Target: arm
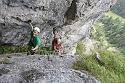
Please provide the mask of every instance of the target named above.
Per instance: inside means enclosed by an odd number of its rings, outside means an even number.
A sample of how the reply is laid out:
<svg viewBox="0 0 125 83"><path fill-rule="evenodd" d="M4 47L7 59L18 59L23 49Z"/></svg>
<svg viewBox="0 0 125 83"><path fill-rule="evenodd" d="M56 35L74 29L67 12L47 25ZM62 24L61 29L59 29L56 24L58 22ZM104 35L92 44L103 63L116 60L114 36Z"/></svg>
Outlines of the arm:
<svg viewBox="0 0 125 83"><path fill-rule="evenodd" d="M64 47L62 46L61 45L62 51L64 51Z"/></svg>
<svg viewBox="0 0 125 83"><path fill-rule="evenodd" d="M40 46L37 45L36 47L31 50L34 50L38 49L38 47Z"/></svg>
<svg viewBox="0 0 125 83"><path fill-rule="evenodd" d="M54 48L55 52L57 50L55 45Z"/></svg>
<svg viewBox="0 0 125 83"><path fill-rule="evenodd" d="M31 28L32 30L33 28L33 26L31 22L29 24Z"/></svg>

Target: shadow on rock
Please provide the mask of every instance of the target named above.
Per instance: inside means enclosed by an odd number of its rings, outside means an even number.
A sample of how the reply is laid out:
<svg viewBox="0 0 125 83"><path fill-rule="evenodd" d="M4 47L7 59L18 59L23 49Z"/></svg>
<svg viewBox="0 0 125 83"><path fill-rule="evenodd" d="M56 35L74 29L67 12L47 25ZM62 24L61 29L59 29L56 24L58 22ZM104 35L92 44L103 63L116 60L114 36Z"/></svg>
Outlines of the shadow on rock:
<svg viewBox="0 0 125 83"><path fill-rule="evenodd" d="M0 76L2 76L2 74L6 74L10 71L7 69L4 68L0 69Z"/></svg>
<svg viewBox="0 0 125 83"><path fill-rule="evenodd" d="M37 71L39 70L34 69L33 70L27 71L21 73L22 77L29 83L36 81L35 80L43 78L45 75L44 73Z"/></svg>

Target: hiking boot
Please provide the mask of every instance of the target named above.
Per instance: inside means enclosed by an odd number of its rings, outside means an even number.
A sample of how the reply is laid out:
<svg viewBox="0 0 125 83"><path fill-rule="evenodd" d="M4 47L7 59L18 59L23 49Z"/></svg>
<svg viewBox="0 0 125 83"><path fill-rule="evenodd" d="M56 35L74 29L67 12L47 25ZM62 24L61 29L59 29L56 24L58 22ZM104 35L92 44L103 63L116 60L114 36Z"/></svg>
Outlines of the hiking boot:
<svg viewBox="0 0 125 83"><path fill-rule="evenodd" d="M30 55L30 52L27 52L27 55Z"/></svg>
<svg viewBox="0 0 125 83"><path fill-rule="evenodd" d="M63 55L59 55L61 57L65 57Z"/></svg>
<svg viewBox="0 0 125 83"><path fill-rule="evenodd" d="M35 50L31 50L30 53L32 55L36 54L35 53Z"/></svg>

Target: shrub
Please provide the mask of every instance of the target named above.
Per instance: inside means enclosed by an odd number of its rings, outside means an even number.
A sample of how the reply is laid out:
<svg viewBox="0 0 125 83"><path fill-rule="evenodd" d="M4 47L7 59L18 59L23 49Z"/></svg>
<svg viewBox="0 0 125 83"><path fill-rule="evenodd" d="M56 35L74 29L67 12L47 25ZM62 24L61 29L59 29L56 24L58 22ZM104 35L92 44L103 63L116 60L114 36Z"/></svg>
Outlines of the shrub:
<svg viewBox="0 0 125 83"><path fill-rule="evenodd" d="M76 54L83 55L83 53L85 50L85 46L81 41L77 43Z"/></svg>

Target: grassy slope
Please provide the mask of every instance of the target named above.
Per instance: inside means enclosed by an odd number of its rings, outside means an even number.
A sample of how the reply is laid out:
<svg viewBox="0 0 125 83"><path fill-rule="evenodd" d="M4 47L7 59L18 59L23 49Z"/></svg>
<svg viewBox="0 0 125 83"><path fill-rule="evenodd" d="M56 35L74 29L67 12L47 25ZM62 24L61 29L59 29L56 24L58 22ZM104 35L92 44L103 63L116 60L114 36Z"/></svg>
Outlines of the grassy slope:
<svg viewBox="0 0 125 83"><path fill-rule="evenodd" d="M85 57L81 59L74 63L74 68L80 70L85 70L89 72L91 74L98 78L103 82L101 83L125 83L125 78L124 80L125 74L125 57L124 57L121 55L117 55L116 53L112 53L107 51L101 50L95 50L98 51L100 55L102 58L102 60L105 64L102 65L102 64L97 61L99 60L96 60L95 56L95 52L93 52L93 54L89 56L87 55L82 55Z"/></svg>
<svg viewBox="0 0 125 83"><path fill-rule="evenodd" d="M96 22L94 26L97 32L94 32L94 30L91 31L91 37L101 42L102 43L102 47L101 45L98 49L93 50L93 52L90 56L88 55L84 55L81 50L85 49L84 48L82 49L83 46L82 43L78 43L77 50L77 54L84 56L85 57L81 59L76 62L75 62L73 67L76 69L81 70L85 70L89 72L93 75L100 79L102 82L103 83L125 83L125 78L124 80L125 74L125 57L116 52L115 53L108 51L105 49L101 50L101 49L105 44L104 45L103 40L105 40L105 35L103 31L103 29L100 25L100 23ZM113 17L114 19L118 18L124 22L125 22L125 19L109 11L110 12L105 13L105 15ZM96 53L94 52L98 52L102 58L102 61L106 64L103 64L103 65L98 62L95 57Z"/></svg>
<svg viewBox="0 0 125 83"><path fill-rule="evenodd" d="M110 11L108 11L108 12L104 14L104 15L112 17L114 19L119 18L124 24L125 20L125 19L118 15Z"/></svg>
<svg viewBox="0 0 125 83"><path fill-rule="evenodd" d="M103 15L105 15L113 18L114 19L119 18L120 21L121 19L122 23L125 23L125 18L123 18L120 16L110 11L108 11L108 12ZM124 50L125 48L119 48L119 49L123 54L124 52Z"/></svg>
<svg viewBox="0 0 125 83"><path fill-rule="evenodd" d="M77 48L77 53L75 53L81 55L85 58L83 58L74 63L74 69L81 70L85 70L87 71L92 75L100 79L102 83L125 83L125 78L124 80L125 74L125 58L124 56L119 54L120 53L114 52L115 53L105 50L107 49L102 49L102 50L100 49L104 46L103 45L101 46L97 49L93 50L92 54L90 55L86 55L82 53L85 49L83 44L80 42L79 41ZM95 57L96 56L96 52L98 52L100 55L102 59L102 61L106 64L102 64L99 62L98 61Z"/></svg>

